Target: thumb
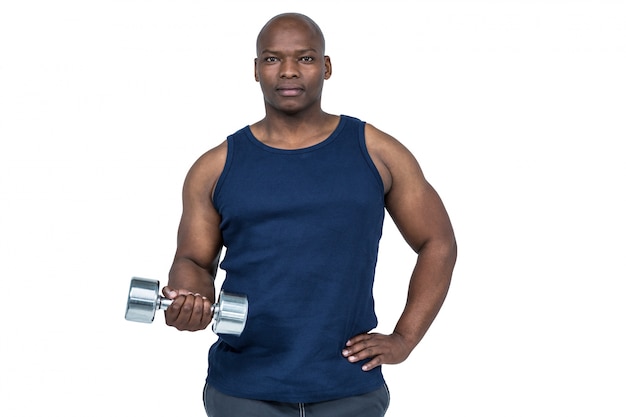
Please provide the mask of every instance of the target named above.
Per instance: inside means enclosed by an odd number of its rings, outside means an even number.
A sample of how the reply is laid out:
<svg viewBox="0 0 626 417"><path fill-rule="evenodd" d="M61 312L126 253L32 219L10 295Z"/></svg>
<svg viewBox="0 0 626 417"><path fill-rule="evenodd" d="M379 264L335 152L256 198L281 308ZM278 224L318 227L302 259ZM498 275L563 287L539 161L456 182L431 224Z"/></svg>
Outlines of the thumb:
<svg viewBox="0 0 626 417"><path fill-rule="evenodd" d="M178 295L178 291L169 287L170 286L165 286L162 291L164 296L169 299L175 299Z"/></svg>

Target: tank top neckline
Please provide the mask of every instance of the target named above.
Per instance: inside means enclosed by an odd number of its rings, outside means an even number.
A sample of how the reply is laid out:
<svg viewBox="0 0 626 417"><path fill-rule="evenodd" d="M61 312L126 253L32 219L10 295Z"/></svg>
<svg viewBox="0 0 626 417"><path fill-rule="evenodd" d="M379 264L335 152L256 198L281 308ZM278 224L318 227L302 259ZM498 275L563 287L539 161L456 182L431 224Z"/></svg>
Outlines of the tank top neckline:
<svg viewBox="0 0 626 417"><path fill-rule="evenodd" d="M294 149L286 149L273 147L266 144L257 139L250 129L250 125L246 126L244 130L245 133L250 142L262 149L268 152L284 154L297 154L311 152L326 146L333 142L338 137L346 122L347 116L343 115L340 115L340 119L338 124L328 137L313 145L306 147Z"/></svg>

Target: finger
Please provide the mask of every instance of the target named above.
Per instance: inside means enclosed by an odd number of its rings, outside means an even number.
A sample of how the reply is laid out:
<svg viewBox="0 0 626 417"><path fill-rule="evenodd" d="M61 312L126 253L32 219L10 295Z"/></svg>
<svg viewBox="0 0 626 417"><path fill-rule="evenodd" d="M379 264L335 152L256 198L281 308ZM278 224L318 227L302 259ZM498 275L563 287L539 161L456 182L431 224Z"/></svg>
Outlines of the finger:
<svg viewBox="0 0 626 417"><path fill-rule="evenodd" d="M211 321L213 316L212 305L204 296L203 298L203 321L208 327L208 325Z"/></svg>
<svg viewBox="0 0 626 417"><path fill-rule="evenodd" d="M180 314L181 307L184 302L184 297L177 297L170 306L166 309L165 314L166 324L173 326L176 321L177 321Z"/></svg>
<svg viewBox="0 0 626 417"><path fill-rule="evenodd" d="M202 321L203 308L201 298L194 295L189 295L185 297L190 300L191 310L189 318L187 325L188 330L193 331L198 330Z"/></svg>
<svg viewBox="0 0 626 417"><path fill-rule="evenodd" d="M346 347L341 353L346 357L350 357L356 355L365 350L370 349L377 344L376 339L377 335L373 334L362 334L355 337L351 339L346 343Z"/></svg>
<svg viewBox="0 0 626 417"><path fill-rule="evenodd" d="M166 312L171 312L169 324L180 330L188 330L192 314L195 301L193 296L179 294L179 295L173 304L168 308Z"/></svg>
<svg viewBox="0 0 626 417"><path fill-rule="evenodd" d="M351 362L358 362L366 359L371 358L381 353L378 345L375 340L371 339L366 340L362 341L355 344L350 348L344 349L343 353L346 358Z"/></svg>
<svg viewBox="0 0 626 417"><path fill-rule="evenodd" d="M191 319L190 326L197 330L203 330L208 326L211 321L212 317L211 304L208 299L200 294L194 294L194 308L193 313Z"/></svg>
<svg viewBox="0 0 626 417"><path fill-rule="evenodd" d="M367 333L363 333L355 336L351 338L346 342L346 346L353 346L353 345L369 338L373 335Z"/></svg>
<svg viewBox="0 0 626 417"><path fill-rule="evenodd" d="M202 323L202 318L204 309L203 306L203 301L201 296L193 294L185 295L186 302L183 306L183 311L188 312L187 321L186 325L188 330L193 331L200 330Z"/></svg>
<svg viewBox="0 0 626 417"><path fill-rule="evenodd" d="M366 372L371 370L377 367L382 365L384 363L383 356L384 355L377 355L368 362L361 367L362 370Z"/></svg>
<svg viewBox="0 0 626 417"><path fill-rule="evenodd" d="M363 371L369 371L385 363L385 356L387 352L384 345L380 344L368 345L363 344L360 346L356 346L361 350L357 350L347 356L348 361L355 363L361 362L369 359L369 361L361 366Z"/></svg>
<svg viewBox="0 0 626 417"><path fill-rule="evenodd" d="M208 299L200 294L196 293L196 294L186 296L186 298L193 299L193 307L189 321L187 324L187 330L196 331L205 329L211 322L213 313L211 309L212 305Z"/></svg>

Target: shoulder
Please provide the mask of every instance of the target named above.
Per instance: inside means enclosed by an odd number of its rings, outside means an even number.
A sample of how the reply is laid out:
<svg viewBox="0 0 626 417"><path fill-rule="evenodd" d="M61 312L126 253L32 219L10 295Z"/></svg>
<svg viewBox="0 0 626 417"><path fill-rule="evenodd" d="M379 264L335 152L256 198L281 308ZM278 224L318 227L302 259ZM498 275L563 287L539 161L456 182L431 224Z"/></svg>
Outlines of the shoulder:
<svg viewBox="0 0 626 417"><path fill-rule="evenodd" d="M369 123L365 123L365 139L368 150L387 160L391 157L402 155L409 158L414 159L412 153L399 140Z"/></svg>
<svg viewBox="0 0 626 417"><path fill-rule="evenodd" d="M383 180L386 194L394 186L392 185L405 178L410 177L414 179L418 179L422 177L422 173L416 158L407 147L394 137L370 124L366 122L365 127L365 140L367 149Z"/></svg>
<svg viewBox="0 0 626 417"><path fill-rule="evenodd" d="M188 192L194 194L198 197L202 196L210 200L212 196L215 186L224 168L226 162L228 151L228 145L227 140L223 142L201 155L192 165L188 172L185 180L184 189Z"/></svg>

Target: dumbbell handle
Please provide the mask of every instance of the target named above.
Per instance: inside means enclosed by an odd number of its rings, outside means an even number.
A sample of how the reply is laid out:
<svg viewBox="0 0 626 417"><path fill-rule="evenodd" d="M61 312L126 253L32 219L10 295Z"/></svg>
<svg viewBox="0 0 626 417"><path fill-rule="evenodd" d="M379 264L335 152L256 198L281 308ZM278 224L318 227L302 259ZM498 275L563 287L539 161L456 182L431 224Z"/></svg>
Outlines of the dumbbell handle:
<svg viewBox="0 0 626 417"><path fill-rule="evenodd" d="M167 309L174 301L173 299L169 299L163 296L158 295L156 303L156 309L159 310L167 310ZM219 312L219 305L215 303L213 304L212 304L210 308L211 312L213 315Z"/></svg>
<svg viewBox="0 0 626 417"><path fill-rule="evenodd" d="M167 310L167 308L175 301L162 296L158 296L156 304L156 308L159 310Z"/></svg>

